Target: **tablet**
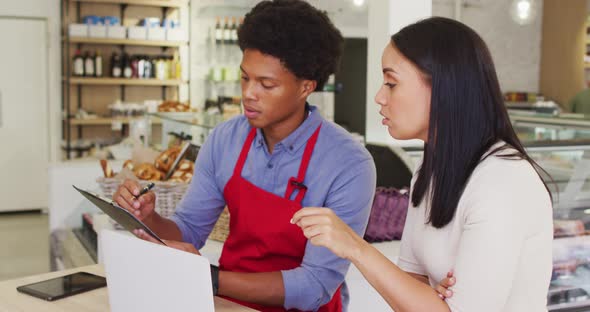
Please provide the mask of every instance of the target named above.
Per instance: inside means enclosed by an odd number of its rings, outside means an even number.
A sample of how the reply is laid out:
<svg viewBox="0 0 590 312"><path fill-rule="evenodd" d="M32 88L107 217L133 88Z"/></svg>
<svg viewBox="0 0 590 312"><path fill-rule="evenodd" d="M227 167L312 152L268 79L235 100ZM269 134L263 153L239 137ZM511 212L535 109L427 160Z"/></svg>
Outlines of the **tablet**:
<svg viewBox="0 0 590 312"><path fill-rule="evenodd" d="M68 275L43 281L18 287L16 291L49 301L52 301L88 291L106 286L106 278L86 272L79 272Z"/></svg>
<svg viewBox="0 0 590 312"><path fill-rule="evenodd" d="M124 228L130 232L132 232L137 229L141 229L163 244L166 245L153 231L131 213L125 209L115 204L113 201L103 197L78 188L74 185L73 187L91 202L114 220Z"/></svg>

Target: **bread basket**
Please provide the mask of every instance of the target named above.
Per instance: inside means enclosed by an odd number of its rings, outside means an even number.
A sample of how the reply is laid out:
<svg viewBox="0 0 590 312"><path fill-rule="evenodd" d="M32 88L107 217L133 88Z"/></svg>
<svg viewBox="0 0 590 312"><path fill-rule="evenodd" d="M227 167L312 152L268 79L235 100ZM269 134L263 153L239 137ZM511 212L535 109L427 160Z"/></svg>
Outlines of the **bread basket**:
<svg viewBox="0 0 590 312"><path fill-rule="evenodd" d="M155 209L157 213L164 217L168 218L173 215L177 205L184 195L188 188L189 184L184 182L160 181L156 181L153 189L152 190L156 196L156 202ZM225 208L214 227L208 239L211 239L223 242L225 241L229 233L229 211ZM121 179L100 177L97 181L104 196L111 199L121 183ZM139 182L143 188L149 181L140 180Z"/></svg>

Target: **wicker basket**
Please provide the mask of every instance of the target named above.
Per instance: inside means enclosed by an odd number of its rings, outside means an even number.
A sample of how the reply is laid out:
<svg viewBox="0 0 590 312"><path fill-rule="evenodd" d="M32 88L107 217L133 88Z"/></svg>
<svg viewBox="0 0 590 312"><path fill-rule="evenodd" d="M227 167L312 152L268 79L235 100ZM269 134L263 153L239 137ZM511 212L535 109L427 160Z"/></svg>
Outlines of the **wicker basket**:
<svg viewBox="0 0 590 312"><path fill-rule="evenodd" d="M155 208L156 212L162 216L167 218L173 215L177 205L184 195L189 185L188 183L176 182L154 182L155 186L152 190L156 195L156 203ZM226 207L220 216L209 237L211 239L223 242L226 240L229 232L229 213ZM122 181L118 179L101 177L96 180L101 189L104 196L111 198L114 194ZM143 188L150 181L139 181Z"/></svg>
<svg viewBox="0 0 590 312"><path fill-rule="evenodd" d="M229 223L230 217L229 212L227 207L225 207L208 238L216 241L225 242L229 234Z"/></svg>

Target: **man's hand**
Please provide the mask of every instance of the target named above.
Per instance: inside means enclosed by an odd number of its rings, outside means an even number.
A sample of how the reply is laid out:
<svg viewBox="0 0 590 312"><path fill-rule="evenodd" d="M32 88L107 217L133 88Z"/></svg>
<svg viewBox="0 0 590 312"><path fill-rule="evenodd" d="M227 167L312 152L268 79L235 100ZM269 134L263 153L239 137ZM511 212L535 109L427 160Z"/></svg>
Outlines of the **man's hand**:
<svg viewBox="0 0 590 312"><path fill-rule="evenodd" d="M150 218L153 215L155 207L156 196L154 192L150 191L142 195L138 198L136 198L140 193L141 187L138 182L128 179L119 186L112 199L121 207L134 214L139 220L143 221Z"/></svg>

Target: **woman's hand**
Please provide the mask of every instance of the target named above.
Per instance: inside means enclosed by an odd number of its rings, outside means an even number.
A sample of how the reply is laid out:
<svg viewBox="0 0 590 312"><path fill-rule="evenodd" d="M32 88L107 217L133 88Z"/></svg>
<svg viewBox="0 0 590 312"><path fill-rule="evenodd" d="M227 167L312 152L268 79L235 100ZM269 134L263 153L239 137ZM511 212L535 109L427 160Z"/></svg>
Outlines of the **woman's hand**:
<svg viewBox="0 0 590 312"><path fill-rule="evenodd" d="M456 280L454 276L453 275L453 270L452 270L447 273L447 277L440 281L440 282L435 289L438 293L438 295L442 300L446 300L448 298L452 297L453 293L451 289L450 288L454 285L455 285Z"/></svg>
<svg viewBox="0 0 590 312"><path fill-rule="evenodd" d="M166 246L183 251L191 253L198 255L201 255L199 251L192 244L183 242L168 240L163 240ZM153 243L162 245L162 243L157 240L143 230L139 229L132 232L139 238Z"/></svg>
<svg viewBox="0 0 590 312"><path fill-rule="evenodd" d="M304 234L310 241L313 245L326 247L339 257L351 260L359 255L363 240L329 208L324 208L310 207L301 209L293 215L291 223L298 225L302 229Z"/></svg>

